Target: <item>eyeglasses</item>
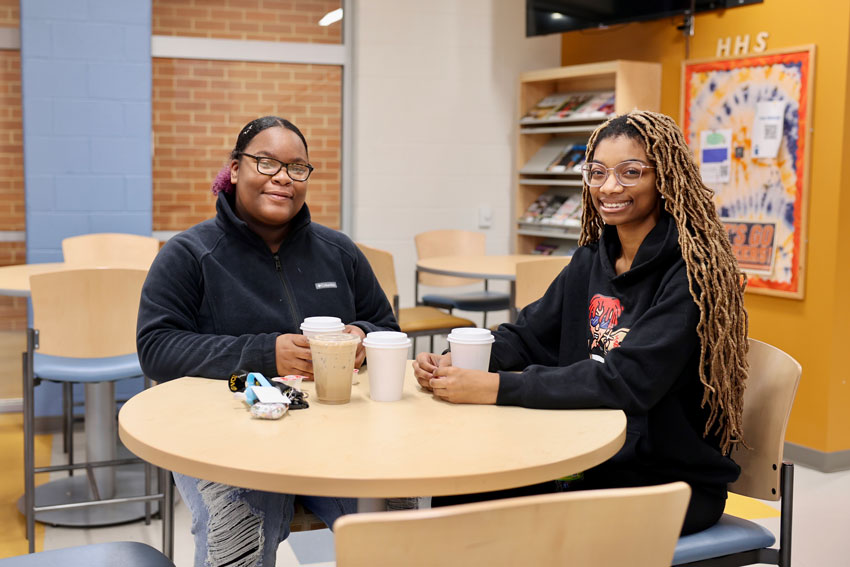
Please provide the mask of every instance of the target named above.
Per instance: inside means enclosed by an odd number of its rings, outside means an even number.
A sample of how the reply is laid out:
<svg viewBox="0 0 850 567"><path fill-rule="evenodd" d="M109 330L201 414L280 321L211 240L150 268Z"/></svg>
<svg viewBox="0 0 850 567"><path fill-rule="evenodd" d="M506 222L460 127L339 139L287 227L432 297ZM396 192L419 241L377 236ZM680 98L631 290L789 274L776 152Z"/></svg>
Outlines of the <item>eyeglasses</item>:
<svg viewBox="0 0 850 567"><path fill-rule="evenodd" d="M302 163L285 163L273 158L248 154L241 151L239 155L253 158L257 163L257 169L258 173L269 176L274 176L284 168L286 168L287 175L294 181L306 181L314 169L313 165Z"/></svg>
<svg viewBox="0 0 850 567"><path fill-rule="evenodd" d="M639 161L632 160L622 162L609 169L600 164L596 163L586 163L581 166L584 182L591 187L601 187L607 180L610 172L613 171L616 179L619 184L624 187L630 187L638 184L644 169L653 169L656 167L646 165Z"/></svg>

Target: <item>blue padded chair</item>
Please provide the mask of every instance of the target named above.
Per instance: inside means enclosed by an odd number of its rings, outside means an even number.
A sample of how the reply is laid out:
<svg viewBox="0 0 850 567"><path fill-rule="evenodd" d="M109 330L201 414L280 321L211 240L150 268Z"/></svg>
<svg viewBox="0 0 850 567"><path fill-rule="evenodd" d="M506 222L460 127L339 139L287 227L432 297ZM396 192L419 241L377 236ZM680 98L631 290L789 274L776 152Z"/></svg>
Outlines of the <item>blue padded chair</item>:
<svg viewBox="0 0 850 567"><path fill-rule="evenodd" d="M147 478L138 491L143 493L132 497L124 493L122 484L128 484L128 474L118 474L113 467L143 462L136 458L116 459L117 441L115 410L114 381L142 376L136 351L136 322L141 289L148 270L137 268L90 268L66 270L35 275L30 278L33 324L27 334L27 351L24 355L23 379L25 469L25 493L22 503L30 552L34 551L34 525L36 513L40 521L65 525L106 525L135 519L137 507L125 512L127 504L159 501L163 527L163 551L171 557L173 548L172 485L164 470L159 473L159 493L151 495ZM71 457L68 464L44 467L34 467L34 387L43 380L61 383L85 383L86 409L87 462L75 464ZM86 476L59 479L35 489L35 473L85 469ZM144 515L149 522L149 507Z"/></svg>
<svg viewBox="0 0 850 567"><path fill-rule="evenodd" d="M778 548L773 548L775 537L770 531L753 522L725 514L717 524L704 531L680 537L672 565L694 567L728 567L758 564L769 564L787 567L791 566L791 536L793 489L793 464L782 462L785 431L802 370L798 362L783 351L760 341L749 339L749 361L750 371L744 398L744 436L749 449L742 447L733 448L732 457L742 468L741 477L728 487L731 492L753 498L772 501L781 500L780 539Z"/></svg>
<svg viewBox="0 0 850 567"><path fill-rule="evenodd" d="M439 275L423 272L417 272L415 296L418 305L422 305L446 309L451 313L453 309L475 312L483 312L483 327L487 327L486 318L488 311L508 310L511 306L509 293L488 291L488 281L483 279L484 289L480 291L434 294L426 294L419 300L419 284L441 287L461 286L479 282L480 280ZM483 233L461 230L435 230L418 234L414 237L418 260L438 256L447 256L482 255L486 254L486 238Z"/></svg>
<svg viewBox="0 0 850 567"><path fill-rule="evenodd" d="M155 549L143 543L135 542L109 542L40 552L26 555L0 559L0 567L154 567L174 567L174 563Z"/></svg>

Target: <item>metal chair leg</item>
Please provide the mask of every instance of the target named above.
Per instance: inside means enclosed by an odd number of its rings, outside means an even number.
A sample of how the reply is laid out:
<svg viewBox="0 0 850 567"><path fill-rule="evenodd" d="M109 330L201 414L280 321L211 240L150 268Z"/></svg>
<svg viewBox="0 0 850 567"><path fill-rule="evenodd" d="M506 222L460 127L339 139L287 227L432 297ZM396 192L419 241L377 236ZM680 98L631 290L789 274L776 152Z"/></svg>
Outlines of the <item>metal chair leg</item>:
<svg viewBox="0 0 850 567"><path fill-rule="evenodd" d="M63 391L64 413L63 425L64 443L63 441L64 450L68 455L68 465L74 465L74 415L73 384L69 382L62 383ZM68 475L73 477L74 469L68 469Z"/></svg>
<svg viewBox="0 0 850 567"><path fill-rule="evenodd" d="M170 472L159 467L158 472L158 477L159 489L164 495L161 506L160 515L162 519L163 535L163 547L162 551L168 558L173 560L174 540L173 514L174 508L174 488Z"/></svg>
<svg viewBox="0 0 850 567"><path fill-rule="evenodd" d="M35 337L33 329L27 329L27 351L22 354L23 395L24 439L24 463L25 485L24 503L26 520L26 535L28 542L28 553L33 553L35 544L34 523L35 490L34 475L34 382L32 370L32 363Z"/></svg>

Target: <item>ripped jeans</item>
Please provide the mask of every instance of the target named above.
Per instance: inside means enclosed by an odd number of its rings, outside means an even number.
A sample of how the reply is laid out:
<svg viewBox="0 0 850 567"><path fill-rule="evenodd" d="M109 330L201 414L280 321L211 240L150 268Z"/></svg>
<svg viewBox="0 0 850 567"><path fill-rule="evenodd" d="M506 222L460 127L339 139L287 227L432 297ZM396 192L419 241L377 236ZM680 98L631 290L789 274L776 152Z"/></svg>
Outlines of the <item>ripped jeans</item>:
<svg viewBox="0 0 850 567"><path fill-rule="evenodd" d="M194 567L246 567L251 566L274 567L278 545L289 536L295 498L330 527L336 519L344 514L356 512L357 499L321 497L274 493L234 487L199 479L173 472L178 490L192 513L192 531L195 543Z"/></svg>

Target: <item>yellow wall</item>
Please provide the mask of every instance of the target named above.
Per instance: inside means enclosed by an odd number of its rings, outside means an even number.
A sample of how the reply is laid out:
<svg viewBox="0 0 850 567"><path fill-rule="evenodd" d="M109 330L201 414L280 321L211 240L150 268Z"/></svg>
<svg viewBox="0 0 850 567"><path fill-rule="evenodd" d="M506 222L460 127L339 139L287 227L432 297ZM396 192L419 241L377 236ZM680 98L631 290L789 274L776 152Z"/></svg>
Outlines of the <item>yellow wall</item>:
<svg viewBox="0 0 850 567"><path fill-rule="evenodd" d="M714 58L718 39L738 35L749 34L751 47L758 32L768 31L767 51L814 44L816 48L809 188L808 240L804 300L791 300L747 293L746 301L750 316L750 335L775 345L792 354L804 368L786 440L820 451L830 452L850 449L850 344L850 301L843 292L850 289L850 180L850 107L847 96L850 91L850 3L845 0L819 0L802 4L796 0L766 0L761 4L696 15L695 36L691 38L690 59ZM562 37L562 65L621 59L662 62L662 111L680 120L681 63L685 58L685 41L676 27L681 18L614 27L610 29L566 33Z"/></svg>

